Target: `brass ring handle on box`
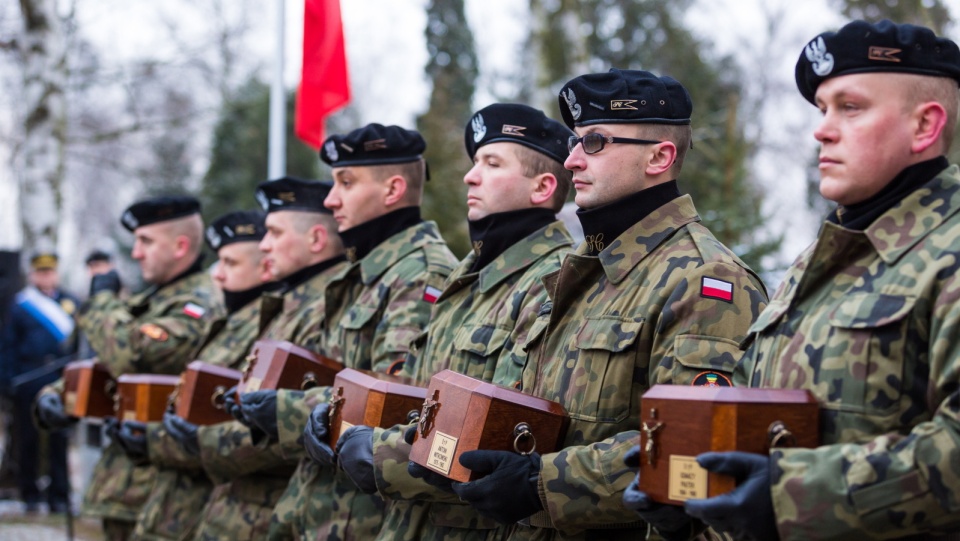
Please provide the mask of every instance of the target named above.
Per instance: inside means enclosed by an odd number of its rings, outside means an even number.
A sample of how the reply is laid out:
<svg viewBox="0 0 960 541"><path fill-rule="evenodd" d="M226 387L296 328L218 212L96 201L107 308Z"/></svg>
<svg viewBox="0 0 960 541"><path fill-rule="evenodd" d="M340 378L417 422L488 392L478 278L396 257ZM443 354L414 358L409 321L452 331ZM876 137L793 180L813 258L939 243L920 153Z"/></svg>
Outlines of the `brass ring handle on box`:
<svg viewBox="0 0 960 541"><path fill-rule="evenodd" d="M515 438L514 439L513 446L516 452L524 456L532 454L536 448L536 439L527 423L521 422L514 429ZM528 439L531 443L530 449L526 451L520 451L520 441Z"/></svg>
<svg viewBox="0 0 960 541"><path fill-rule="evenodd" d="M797 445L796 438L794 435L781 420L776 420L768 427L768 439L770 448L787 447L794 447Z"/></svg>
<svg viewBox="0 0 960 541"><path fill-rule="evenodd" d="M407 413L406 419L408 424L411 423L418 423L420 416L420 411L415 409L411 410Z"/></svg>
<svg viewBox="0 0 960 541"><path fill-rule="evenodd" d="M307 390L318 386L318 381L315 373L311 371L304 374L302 382L300 386L301 390Z"/></svg>
<svg viewBox="0 0 960 541"><path fill-rule="evenodd" d="M214 409L219 410L223 410L225 407L225 399L226 387L222 385L217 385L214 389L211 398L211 404Z"/></svg>

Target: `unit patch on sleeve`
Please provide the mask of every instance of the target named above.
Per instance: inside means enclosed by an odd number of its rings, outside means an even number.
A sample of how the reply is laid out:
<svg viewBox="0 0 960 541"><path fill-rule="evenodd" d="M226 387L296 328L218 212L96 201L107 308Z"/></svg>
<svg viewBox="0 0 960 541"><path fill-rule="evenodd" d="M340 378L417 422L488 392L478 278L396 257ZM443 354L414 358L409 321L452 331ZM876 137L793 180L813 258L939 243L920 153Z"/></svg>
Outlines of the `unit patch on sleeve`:
<svg viewBox="0 0 960 541"><path fill-rule="evenodd" d="M196 319L200 319L205 313L205 309L195 303L189 302L184 307L183 312L187 315Z"/></svg>
<svg viewBox="0 0 960 541"><path fill-rule="evenodd" d="M697 375L693 380L691 384L693 386L718 387L732 387L733 385L729 377L719 372L711 371L705 371Z"/></svg>
<svg viewBox="0 0 960 541"><path fill-rule="evenodd" d="M148 323L142 325L139 329L142 334L155 341L162 342L166 341L169 336L166 330L156 324Z"/></svg>
<svg viewBox="0 0 960 541"><path fill-rule="evenodd" d="M431 286L426 286L423 296L423 300L429 303L434 304L442 292L441 290L435 287Z"/></svg>
<svg viewBox="0 0 960 541"><path fill-rule="evenodd" d="M703 277L701 287L701 297L716 299L732 303L733 291L733 283L709 277Z"/></svg>

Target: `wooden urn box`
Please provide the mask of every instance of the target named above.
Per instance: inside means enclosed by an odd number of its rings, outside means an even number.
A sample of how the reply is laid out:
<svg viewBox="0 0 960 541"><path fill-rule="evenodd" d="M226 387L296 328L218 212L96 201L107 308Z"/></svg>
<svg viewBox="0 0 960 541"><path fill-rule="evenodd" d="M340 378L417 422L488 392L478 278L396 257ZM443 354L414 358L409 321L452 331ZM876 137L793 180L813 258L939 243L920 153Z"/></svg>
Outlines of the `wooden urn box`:
<svg viewBox="0 0 960 541"><path fill-rule="evenodd" d="M224 398L226 391L238 383L242 375L240 371L199 361L192 361L181 375L175 402L175 414L191 423L199 425L210 425L233 420L232 416L224 409Z"/></svg>
<svg viewBox="0 0 960 541"><path fill-rule="evenodd" d="M427 389L413 385L412 379L364 370L346 368L337 374L332 385L332 395L330 403L330 446L334 448L342 432L355 425L386 428L399 424L406 424L415 420L418 415L426 397Z"/></svg>
<svg viewBox="0 0 960 541"><path fill-rule="evenodd" d="M729 476L707 472L696 463L697 455L710 451L742 451L766 455L772 447L816 447L819 442L819 405L809 391L803 390L665 385L654 385L641 398L641 438L640 489L657 502L678 505L689 499L711 497L728 492L736 486L735 478Z"/></svg>
<svg viewBox="0 0 960 541"><path fill-rule="evenodd" d="M328 386L332 384L336 374L343 369L343 364L286 341L270 340L258 340L254 345L247 359L248 363L238 387L238 394L269 389L307 389L317 386Z"/></svg>
<svg viewBox="0 0 960 541"><path fill-rule="evenodd" d="M131 420L145 422L161 421L166 410L170 403L170 396L177 386L180 380L179 376L155 374L124 374L117 379L118 394L117 405L117 417L123 421Z"/></svg>
<svg viewBox="0 0 960 541"><path fill-rule="evenodd" d="M456 481L467 482L481 477L460 465L459 458L464 452L474 450L501 450L527 454L536 451L543 453L553 452L562 445L569 422L566 412L560 404L466 376L450 370L443 370L432 377L422 406L415 438L409 459Z"/></svg>
<svg viewBox="0 0 960 541"><path fill-rule="evenodd" d="M109 417L115 415L114 404L114 395L116 391L116 382L105 365L94 359L71 362L63 368L64 389L62 398L65 414L75 417Z"/></svg>

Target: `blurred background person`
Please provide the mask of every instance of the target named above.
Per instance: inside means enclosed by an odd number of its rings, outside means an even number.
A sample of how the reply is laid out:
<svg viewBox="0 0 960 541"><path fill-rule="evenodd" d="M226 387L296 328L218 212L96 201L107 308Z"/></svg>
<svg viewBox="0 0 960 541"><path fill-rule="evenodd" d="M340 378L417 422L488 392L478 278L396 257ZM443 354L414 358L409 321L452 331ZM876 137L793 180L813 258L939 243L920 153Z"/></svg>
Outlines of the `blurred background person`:
<svg viewBox="0 0 960 541"><path fill-rule="evenodd" d="M31 258L28 285L17 294L10 308L9 316L0 336L0 384L13 402L13 426L11 432L15 437L18 459L18 491L26 512L38 512L44 498L39 485L41 460L47 460L50 481L45 496L51 512L63 512L67 510L69 490L67 474L67 430L50 431L41 438L31 418L31 404L34 396L42 386L58 378L64 363L76 350L74 315L78 306L78 298L60 289L60 277L57 269L58 259L54 253L41 252Z"/></svg>

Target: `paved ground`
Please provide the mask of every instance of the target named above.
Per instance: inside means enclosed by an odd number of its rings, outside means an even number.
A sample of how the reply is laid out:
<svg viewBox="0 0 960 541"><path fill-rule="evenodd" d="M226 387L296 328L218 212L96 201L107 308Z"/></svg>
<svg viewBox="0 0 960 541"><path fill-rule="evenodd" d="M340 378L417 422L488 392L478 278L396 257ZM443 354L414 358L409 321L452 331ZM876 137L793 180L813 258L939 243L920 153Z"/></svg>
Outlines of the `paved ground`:
<svg viewBox="0 0 960 541"><path fill-rule="evenodd" d="M68 539L66 519L65 514L49 514L44 505L39 513L25 514L21 502L15 499L15 495L5 491L0 496L0 541L59 541ZM85 432L79 426L71 438L69 457L69 464L71 476L73 508L78 510L81 497L88 481L92 468L99 456L99 449L78 443L79 435ZM98 520L73 517L74 541L90 541L102 539L102 532ZM0 427L0 453L6 438Z"/></svg>

